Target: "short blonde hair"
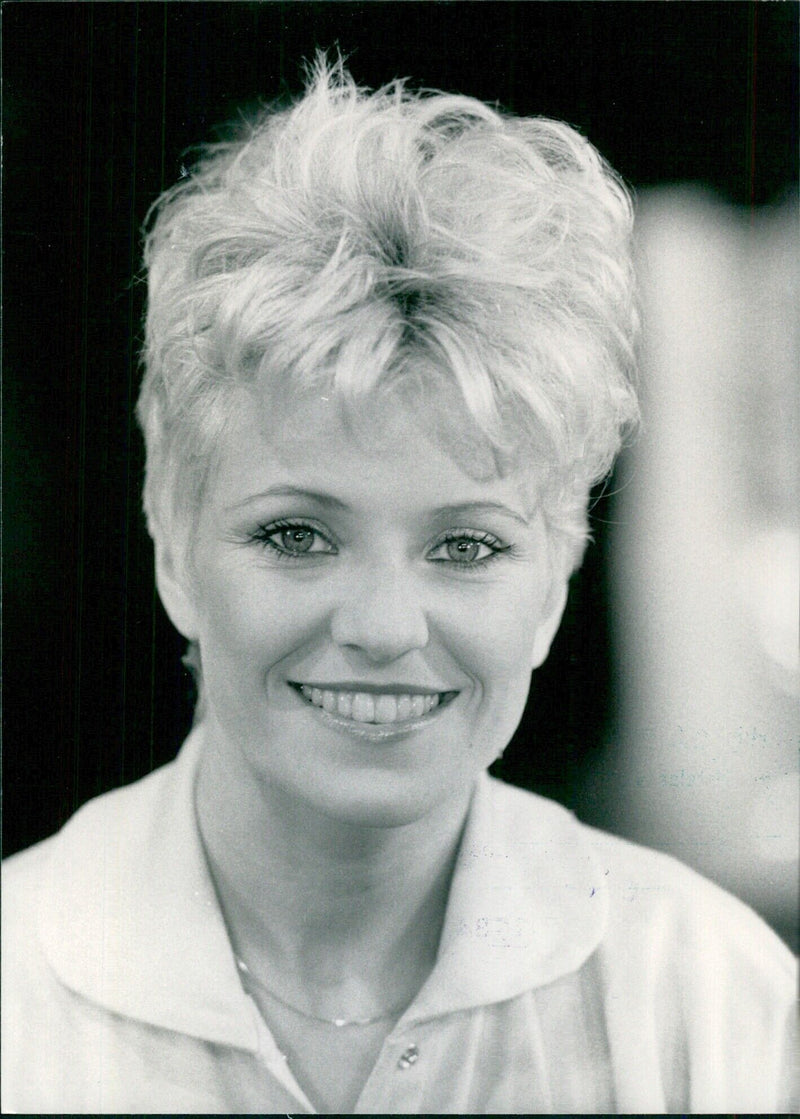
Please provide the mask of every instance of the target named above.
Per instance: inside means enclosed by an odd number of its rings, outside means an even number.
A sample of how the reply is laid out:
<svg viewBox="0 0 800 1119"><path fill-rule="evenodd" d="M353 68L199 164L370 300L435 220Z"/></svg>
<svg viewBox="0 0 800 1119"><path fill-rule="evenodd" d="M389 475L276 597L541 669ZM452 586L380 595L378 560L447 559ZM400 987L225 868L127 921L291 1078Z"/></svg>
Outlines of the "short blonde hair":
<svg viewBox="0 0 800 1119"><path fill-rule="evenodd" d="M568 567L577 566L587 534L587 501L590 488L606 474L638 409L631 384L637 319L630 251L633 207L624 185L589 142L566 124L542 118L518 119L468 97L410 90L400 79L373 93L359 88L340 62L319 57L310 69L306 92L294 105L264 110L239 139L205 148L193 171L157 201L145 246L148 287L144 378L137 408L147 447L145 507L152 535L189 531L232 409L233 386L260 380L281 394L331 391L352 402L384 386L420 382L429 401L458 399L503 463L534 458L547 466L545 511L554 530L563 537Z"/></svg>

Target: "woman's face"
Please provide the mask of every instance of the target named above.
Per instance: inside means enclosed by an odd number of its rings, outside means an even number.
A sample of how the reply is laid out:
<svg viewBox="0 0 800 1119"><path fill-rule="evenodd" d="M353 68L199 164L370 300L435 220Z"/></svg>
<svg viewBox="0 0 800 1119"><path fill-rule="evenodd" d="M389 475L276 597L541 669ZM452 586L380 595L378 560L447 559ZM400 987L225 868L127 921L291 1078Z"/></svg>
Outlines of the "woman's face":
<svg viewBox="0 0 800 1119"><path fill-rule="evenodd" d="M474 779L504 748L522 716L532 668L543 660L564 606L565 580L551 578L546 531L529 482L482 471L468 472L435 444L412 413L386 406L374 415L379 438L367 443L350 435L335 406L322 399L266 420L262 409L251 407L232 428L196 527L192 580L181 576L162 553L158 575L165 604L182 632L200 643L209 728L217 755L244 779L329 815L388 826L419 819L451 798L464 798Z"/></svg>

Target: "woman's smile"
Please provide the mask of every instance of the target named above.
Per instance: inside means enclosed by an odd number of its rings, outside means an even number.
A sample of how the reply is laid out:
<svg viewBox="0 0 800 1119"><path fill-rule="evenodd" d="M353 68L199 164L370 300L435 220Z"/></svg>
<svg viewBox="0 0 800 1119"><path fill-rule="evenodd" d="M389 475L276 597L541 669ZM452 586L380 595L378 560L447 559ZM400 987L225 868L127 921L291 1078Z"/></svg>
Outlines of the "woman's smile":
<svg viewBox="0 0 800 1119"><path fill-rule="evenodd" d="M364 730L386 732L378 737L409 732L420 726L425 717L442 711L458 694L457 690L438 691L412 688L400 684L393 687L372 685L361 682L345 685L299 683L290 681L290 686L300 694L305 701L333 720L338 725L353 723L352 729L358 733Z"/></svg>

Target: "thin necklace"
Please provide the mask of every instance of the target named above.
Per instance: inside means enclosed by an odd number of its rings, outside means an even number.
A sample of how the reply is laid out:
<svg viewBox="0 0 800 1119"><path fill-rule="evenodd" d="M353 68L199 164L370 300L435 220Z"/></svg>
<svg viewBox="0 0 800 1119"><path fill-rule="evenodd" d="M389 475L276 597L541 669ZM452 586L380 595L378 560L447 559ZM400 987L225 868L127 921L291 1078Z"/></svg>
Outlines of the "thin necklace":
<svg viewBox="0 0 800 1119"><path fill-rule="evenodd" d="M304 1011L283 999L256 977L241 958L236 957L237 966L239 971L246 980L256 985L274 1000L295 1013L305 1018L340 1028L347 1027L365 1026L389 1019L396 1016L405 1008L405 1003L373 1016L360 1018L350 1018L338 1017L333 1019L320 1016Z"/></svg>

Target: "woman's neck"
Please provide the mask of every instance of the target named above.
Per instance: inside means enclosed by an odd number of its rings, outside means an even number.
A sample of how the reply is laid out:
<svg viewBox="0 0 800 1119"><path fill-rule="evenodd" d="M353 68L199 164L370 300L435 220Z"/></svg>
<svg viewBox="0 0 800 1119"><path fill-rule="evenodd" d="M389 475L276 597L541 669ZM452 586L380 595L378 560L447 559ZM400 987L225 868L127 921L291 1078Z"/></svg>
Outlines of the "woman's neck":
<svg viewBox="0 0 800 1119"><path fill-rule="evenodd" d="M240 775L211 748L202 757L196 793L198 820L210 868L235 951L258 979L272 981L276 993L320 1013L365 1015L412 998L429 973L435 960L456 853L472 790L438 808L437 814L396 827L365 826L332 817L244 774Z"/></svg>

